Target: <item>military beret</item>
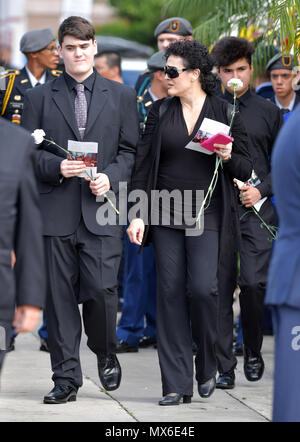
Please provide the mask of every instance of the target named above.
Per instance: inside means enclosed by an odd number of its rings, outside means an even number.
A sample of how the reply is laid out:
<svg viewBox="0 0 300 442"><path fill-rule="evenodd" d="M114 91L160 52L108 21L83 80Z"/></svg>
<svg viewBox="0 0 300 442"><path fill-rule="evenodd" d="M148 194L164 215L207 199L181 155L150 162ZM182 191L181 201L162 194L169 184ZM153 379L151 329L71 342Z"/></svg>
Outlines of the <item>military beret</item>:
<svg viewBox="0 0 300 442"><path fill-rule="evenodd" d="M161 22L156 28L154 32L154 36L156 37L161 34L164 33L168 33L185 36L192 35L193 33L193 29L191 25L188 20L185 19L180 17L172 17Z"/></svg>
<svg viewBox="0 0 300 442"><path fill-rule="evenodd" d="M269 61L266 66L266 71L271 71L276 69L280 69L293 70L294 65L293 56L286 54L279 53L272 57Z"/></svg>
<svg viewBox="0 0 300 442"><path fill-rule="evenodd" d="M165 53L164 51L160 51L155 53L147 60L147 64L148 70L147 70L149 73L154 72L158 70L163 70L165 66L166 62Z"/></svg>
<svg viewBox="0 0 300 442"><path fill-rule="evenodd" d="M37 52L47 47L55 38L54 34L50 28L47 28L39 30L32 30L25 33L22 37L20 43L20 51L23 53Z"/></svg>

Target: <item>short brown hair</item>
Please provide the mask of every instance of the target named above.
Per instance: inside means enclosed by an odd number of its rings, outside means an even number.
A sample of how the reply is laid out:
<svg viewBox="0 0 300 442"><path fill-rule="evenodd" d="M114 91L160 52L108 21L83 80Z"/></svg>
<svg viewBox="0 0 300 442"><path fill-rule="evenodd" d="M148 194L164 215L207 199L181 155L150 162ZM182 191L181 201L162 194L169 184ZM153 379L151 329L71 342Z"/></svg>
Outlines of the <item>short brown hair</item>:
<svg viewBox="0 0 300 442"><path fill-rule="evenodd" d="M69 35L83 41L95 40L95 30L93 26L89 21L82 17L76 16L70 16L63 21L60 26L58 32L58 37L59 43L61 46L65 36Z"/></svg>

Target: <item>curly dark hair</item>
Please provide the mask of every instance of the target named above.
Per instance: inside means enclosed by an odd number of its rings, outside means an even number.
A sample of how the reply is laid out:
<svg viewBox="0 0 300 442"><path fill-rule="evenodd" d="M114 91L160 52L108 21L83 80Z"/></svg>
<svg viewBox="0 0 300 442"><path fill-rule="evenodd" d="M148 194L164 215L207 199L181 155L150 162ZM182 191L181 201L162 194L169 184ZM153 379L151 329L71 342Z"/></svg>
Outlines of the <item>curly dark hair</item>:
<svg viewBox="0 0 300 442"><path fill-rule="evenodd" d="M215 44L212 50L211 54L213 58L215 66L219 67L224 66L228 66L243 58L246 58L250 66L252 63L252 56L255 51L254 46L247 40L243 38L235 37L223 37Z"/></svg>
<svg viewBox="0 0 300 442"><path fill-rule="evenodd" d="M211 95L214 93L217 86L217 80L216 76L212 72L213 66L213 61L209 53L207 48L199 42L195 40L179 40L172 43L166 50L165 55L167 60L171 55L181 57L183 61L184 67L191 69L200 69L200 81L202 89L208 94Z"/></svg>

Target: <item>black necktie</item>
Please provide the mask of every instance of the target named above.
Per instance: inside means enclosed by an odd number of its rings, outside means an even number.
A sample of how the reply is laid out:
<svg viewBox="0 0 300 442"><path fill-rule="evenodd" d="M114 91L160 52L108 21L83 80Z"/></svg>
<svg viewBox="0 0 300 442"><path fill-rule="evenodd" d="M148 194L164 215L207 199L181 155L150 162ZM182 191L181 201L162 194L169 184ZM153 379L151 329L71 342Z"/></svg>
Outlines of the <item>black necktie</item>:
<svg viewBox="0 0 300 442"><path fill-rule="evenodd" d="M281 110L282 114L285 114L290 112L291 111L287 108L282 108Z"/></svg>
<svg viewBox="0 0 300 442"><path fill-rule="evenodd" d="M86 125L87 117L87 103L84 91L84 85L82 84L77 84L76 86L76 90L77 94L75 100L75 114L78 127L82 140L84 135Z"/></svg>
<svg viewBox="0 0 300 442"><path fill-rule="evenodd" d="M35 85L35 87L41 85L40 81L39 83L38 81Z"/></svg>

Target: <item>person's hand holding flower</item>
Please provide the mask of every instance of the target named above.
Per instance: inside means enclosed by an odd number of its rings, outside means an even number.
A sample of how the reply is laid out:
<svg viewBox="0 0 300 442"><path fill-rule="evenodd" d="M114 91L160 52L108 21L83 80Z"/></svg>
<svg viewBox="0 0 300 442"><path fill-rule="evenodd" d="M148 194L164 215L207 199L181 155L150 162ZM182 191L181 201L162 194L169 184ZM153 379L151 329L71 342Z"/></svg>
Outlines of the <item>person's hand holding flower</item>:
<svg viewBox="0 0 300 442"><path fill-rule="evenodd" d="M99 196L104 195L110 190L110 183L109 179L107 175L102 173L98 173L93 177L93 181L91 178L85 178L85 180L90 181L90 185L89 186L92 192L95 196Z"/></svg>

